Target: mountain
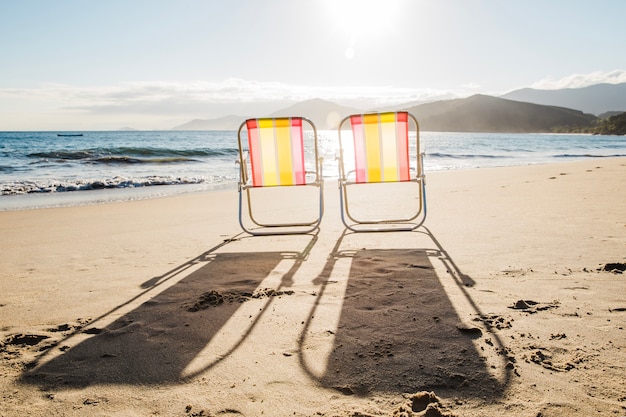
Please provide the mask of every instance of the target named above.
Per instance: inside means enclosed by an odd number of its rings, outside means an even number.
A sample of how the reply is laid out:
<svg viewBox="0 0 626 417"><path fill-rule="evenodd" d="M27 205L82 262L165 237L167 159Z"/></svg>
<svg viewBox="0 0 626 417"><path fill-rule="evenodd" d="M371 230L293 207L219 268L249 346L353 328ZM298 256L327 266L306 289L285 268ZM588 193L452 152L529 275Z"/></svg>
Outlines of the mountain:
<svg viewBox="0 0 626 417"><path fill-rule="evenodd" d="M340 121L348 115L361 112L361 110L354 108L339 105L332 102L320 99L312 99L303 102L297 103L285 109L270 114L269 117L275 117L292 116L296 115L305 117L311 120L319 130L329 130L336 129Z"/></svg>
<svg viewBox="0 0 626 417"><path fill-rule="evenodd" d="M232 115L214 119L195 119L183 124L174 127L170 130L237 130L245 118L240 116Z"/></svg>
<svg viewBox="0 0 626 417"><path fill-rule="evenodd" d="M597 120L596 116L568 108L551 105L543 105L478 94L467 98L445 100L415 105L411 103L385 110L407 110L416 116L420 123L420 129L430 131L502 132L518 132L522 133L564 131L581 131L591 126ZM259 115L263 117L302 116L313 121L319 130L336 129L340 120L347 115L364 112L362 110L319 99L312 99L295 104L270 114ZM237 130L246 117L234 115L215 119L196 119L173 128L173 130Z"/></svg>
<svg viewBox="0 0 626 417"><path fill-rule="evenodd" d="M560 127L578 127L589 126L597 117L579 111L561 107L547 106L510 100L479 94L467 98L448 100L424 104L406 109L418 119L421 130L432 131L494 132L524 133L539 132L549 132Z"/></svg>
<svg viewBox="0 0 626 417"><path fill-rule="evenodd" d="M318 99L313 99L297 103L283 109L270 114L259 115L259 117L276 117L299 116L305 117L311 120L315 124L317 129L321 130L336 129L340 120L347 115L360 112L360 110L353 108L339 105L329 101ZM195 119L189 122L173 127L171 130L238 130L241 123L248 117L231 115L229 116L213 119Z"/></svg>
<svg viewBox="0 0 626 417"><path fill-rule="evenodd" d="M619 84L598 84L586 87L579 88L552 90L543 90L528 88L521 89L513 91L501 96L501 98L538 104L558 106L581 110L586 113L590 113L595 115L599 115L603 113L617 111L622 112L626 111L626 83Z"/></svg>

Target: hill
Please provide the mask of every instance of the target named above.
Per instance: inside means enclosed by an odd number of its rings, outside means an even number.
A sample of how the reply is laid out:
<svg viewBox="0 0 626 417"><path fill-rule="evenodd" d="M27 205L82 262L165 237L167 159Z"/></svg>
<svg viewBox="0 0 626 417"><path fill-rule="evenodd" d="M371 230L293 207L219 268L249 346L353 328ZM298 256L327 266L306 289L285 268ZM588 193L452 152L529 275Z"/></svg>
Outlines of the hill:
<svg viewBox="0 0 626 417"><path fill-rule="evenodd" d="M319 130L336 129L340 120L347 115L361 112L358 109L342 106L329 101L318 99L313 99L301 102L269 114L260 115L259 117L268 117L301 116L310 119L316 126ZM195 119L189 122L173 127L171 130L237 130L241 123L248 117L231 115L229 116L213 119Z"/></svg>
<svg viewBox="0 0 626 417"><path fill-rule="evenodd" d="M565 128L555 129L556 132L561 133L579 133L599 135L626 135L626 111L615 115L599 118L588 126L575 128Z"/></svg>
<svg viewBox="0 0 626 417"><path fill-rule="evenodd" d="M591 133L605 135L626 135L626 112L616 115L612 116L598 121L589 131Z"/></svg>
<svg viewBox="0 0 626 417"><path fill-rule="evenodd" d="M597 115L608 112L617 111L622 112L626 111L626 83L619 84L598 84L582 88L551 90L543 90L528 88L513 91L501 96L501 98L532 103L537 104L557 106L581 110L586 113Z"/></svg>
<svg viewBox="0 0 626 417"><path fill-rule="evenodd" d="M174 127L170 130L237 130L242 122L245 120L245 117L231 115L220 118L212 119L195 119L183 124Z"/></svg>
<svg viewBox="0 0 626 417"><path fill-rule="evenodd" d="M421 130L434 131L494 132L524 133L541 132L552 132L555 128L564 126L573 127L581 127L588 126L597 119L594 115L585 114L580 111L560 107L540 105L515 101L484 95L476 95L463 99L456 99L424 104L406 109L419 119Z"/></svg>
<svg viewBox="0 0 626 417"><path fill-rule="evenodd" d="M349 107L342 106L332 102L320 99L313 99L298 103L287 108L273 113L268 116L275 117L299 115L310 119L316 125L317 129L322 130L336 129L340 121L348 115L361 112L361 110Z"/></svg>
<svg viewBox="0 0 626 417"><path fill-rule="evenodd" d="M406 109L418 118L421 130L440 131L496 132L518 132L522 133L562 131L575 131L591 127L597 119L596 116L567 108L522 102L484 95L475 95L467 98L447 100L415 105L396 106L396 109ZM312 99L295 104L270 114L263 115L263 117L275 117L296 115L305 117L313 121L319 130L336 129L339 121L346 115L363 112L363 110L343 106L322 99ZM215 119L196 119L173 128L173 130L236 130L246 117L234 115Z"/></svg>

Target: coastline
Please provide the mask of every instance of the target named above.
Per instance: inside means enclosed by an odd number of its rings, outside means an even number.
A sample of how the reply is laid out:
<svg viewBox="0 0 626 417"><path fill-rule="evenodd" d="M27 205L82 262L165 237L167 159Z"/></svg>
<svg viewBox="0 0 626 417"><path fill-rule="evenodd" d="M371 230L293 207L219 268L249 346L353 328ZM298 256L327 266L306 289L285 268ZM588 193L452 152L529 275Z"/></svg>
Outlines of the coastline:
<svg viewBox="0 0 626 417"><path fill-rule="evenodd" d="M0 210L91 204L163 196L180 192L201 191L237 185L238 172L235 160L239 157L234 132L183 132L91 132L79 141L59 142L43 132L32 135L27 134L1 137L6 152L1 156ZM421 150L427 153L424 159L426 172L506 166L516 166L573 161L595 157L626 157L626 142L623 137L546 134L512 134L453 132L420 132ZM319 131L325 179L332 181L337 174L337 131Z"/></svg>
<svg viewBox="0 0 626 417"><path fill-rule="evenodd" d="M175 184L134 187L111 188L75 191L45 192L0 196L0 211L26 210L80 206L130 202L131 201L169 197L179 195L209 192L232 191L237 191L237 182L233 180L224 182L210 182L190 184ZM431 170L426 170L426 176L447 172L471 172L477 170L489 170L493 169L567 164L586 161L623 158L623 156L585 156L580 159L545 162L536 162L524 164L474 166L450 168ZM338 177L325 175L325 183L333 187ZM336 165L331 167L336 169Z"/></svg>
<svg viewBox="0 0 626 417"><path fill-rule="evenodd" d="M27 210L92 205L97 205L128 202L132 201L168 197L177 195L207 192L216 192L237 189L237 183L210 183L206 184L164 185L131 188L121 188L98 190L24 194L20 195L0 196L0 211Z"/></svg>
<svg viewBox="0 0 626 417"><path fill-rule="evenodd" d="M325 216L318 235L253 237L242 235L237 221L237 190L204 191L115 203L40 209L0 211L2 262L0 270L0 350L5 359L0 369L1 415L39 414L60 415L203 415L390 416L401 411L418 391L433 391L441 403L431 406L439 415L486 416L509 414L554 416L625 413L626 393L621 382L626 365L626 282L624 275L602 270L605 265L626 263L626 196L622 191L626 170L626 158L601 158L552 164L427 172L428 217L425 230L415 233L343 234L334 179L325 181ZM211 291L224 296L222 303L191 311Z"/></svg>

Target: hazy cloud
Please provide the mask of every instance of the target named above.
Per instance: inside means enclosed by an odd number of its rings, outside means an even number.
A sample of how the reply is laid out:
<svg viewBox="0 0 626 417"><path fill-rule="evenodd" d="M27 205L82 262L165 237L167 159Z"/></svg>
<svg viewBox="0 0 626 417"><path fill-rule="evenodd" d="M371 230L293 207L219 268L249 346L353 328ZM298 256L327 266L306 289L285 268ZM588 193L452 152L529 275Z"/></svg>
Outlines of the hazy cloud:
<svg viewBox="0 0 626 417"><path fill-rule="evenodd" d="M618 84L619 83L626 83L626 71L622 70L613 70L615 71L606 72L598 71L586 74L573 74L556 80L550 77L545 78L535 83L531 87L533 88L550 90L568 88L580 88L602 83Z"/></svg>
<svg viewBox="0 0 626 417"><path fill-rule="evenodd" d="M357 86L347 87L292 85L276 82L261 82L236 79L228 79L221 82L142 82L126 83L114 86L75 86L55 84L46 84L36 88L8 89L0 89L0 109L11 110L17 101L23 103L24 110L36 111L41 109L61 111L66 110L105 115L122 114L186 115L190 117L218 117L251 107L245 105L275 103L283 105L314 98L319 98L339 102L359 103L365 106L384 106L415 101L426 101L457 96L459 95L449 90L415 89L392 86Z"/></svg>
<svg viewBox="0 0 626 417"><path fill-rule="evenodd" d="M480 85L474 82L470 82L462 85L463 89L470 90L478 90L480 87Z"/></svg>
<svg viewBox="0 0 626 417"><path fill-rule="evenodd" d="M73 125L80 122L95 129L113 125L141 123L142 128L165 128L196 118L216 118L230 115L249 116L274 112L297 102L315 98L319 98L362 109L382 108L407 103L414 103L463 97L480 92L488 95L497 93L482 91L480 86L471 82L454 89L406 88L392 85L380 86L333 86L293 85L277 82L263 82L231 78L218 82L201 81L189 82L130 82L106 86L88 86L49 84L28 88L0 88L0 115L2 119L2 129L21 129L24 124L30 129L45 129L64 123ZM576 74L559 79L545 78L531 86L535 88L549 89L582 87L599 83L626 83L626 70L616 70L609 72L596 72L588 74Z"/></svg>

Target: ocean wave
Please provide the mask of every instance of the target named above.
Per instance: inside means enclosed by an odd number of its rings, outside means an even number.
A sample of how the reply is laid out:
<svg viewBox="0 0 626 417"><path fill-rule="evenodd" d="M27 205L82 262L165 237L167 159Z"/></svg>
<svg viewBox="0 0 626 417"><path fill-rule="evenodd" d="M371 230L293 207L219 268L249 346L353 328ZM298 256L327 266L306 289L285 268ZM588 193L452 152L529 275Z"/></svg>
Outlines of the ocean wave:
<svg viewBox="0 0 626 417"><path fill-rule="evenodd" d="M427 153L425 157L432 158L438 158L459 159L494 159L507 158L503 155L485 154L454 154L434 152L435 153Z"/></svg>
<svg viewBox="0 0 626 417"><path fill-rule="evenodd" d="M90 151L86 150L82 150L78 151L49 151L29 153L27 157L41 158L46 160L50 159L67 160L74 160L89 159L93 157L94 153Z"/></svg>
<svg viewBox="0 0 626 417"><path fill-rule="evenodd" d="M147 158L138 158L127 156L107 156L98 158L90 159L90 161L94 163L115 164L143 164L141 163L156 164L183 163L188 162L198 162L198 160L189 158L179 157Z"/></svg>
<svg viewBox="0 0 626 417"><path fill-rule="evenodd" d="M151 186L170 185L200 184L206 182L206 178L186 177L156 176L151 176L142 178L131 178L117 177L93 180L57 181L51 180L6 182L0 185L0 195L16 195L82 191L106 189L134 188Z"/></svg>
<svg viewBox="0 0 626 417"><path fill-rule="evenodd" d="M148 147L120 147L118 148L96 148L94 151L112 155L129 155L151 157L212 157L224 155L233 155L238 153L238 148L207 148L185 149L162 148Z"/></svg>
<svg viewBox="0 0 626 417"><path fill-rule="evenodd" d="M594 154L586 153L584 154L557 154L552 156L552 157L557 158L595 158L616 157L625 157L626 155L626 154Z"/></svg>
<svg viewBox="0 0 626 417"><path fill-rule="evenodd" d="M111 148L100 148L73 150L54 150L28 153L28 158L38 158L43 161L48 161L52 160L60 162L75 161L85 161L95 163L167 163L190 162L196 161L199 158L207 158L236 155L239 149L233 148L212 148L190 149L153 148L151 147L115 147Z"/></svg>

